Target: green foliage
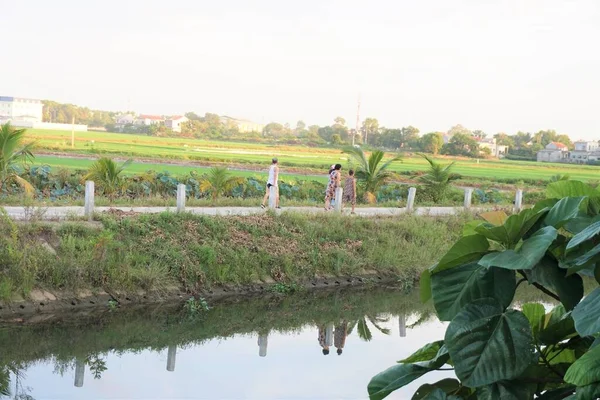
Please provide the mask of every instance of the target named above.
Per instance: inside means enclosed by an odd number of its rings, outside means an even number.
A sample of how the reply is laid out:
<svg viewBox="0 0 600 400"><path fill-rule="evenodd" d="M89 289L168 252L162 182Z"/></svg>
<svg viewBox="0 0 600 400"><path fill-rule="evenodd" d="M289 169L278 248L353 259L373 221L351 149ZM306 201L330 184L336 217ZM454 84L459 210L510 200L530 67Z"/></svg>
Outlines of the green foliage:
<svg viewBox="0 0 600 400"><path fill-rule="evenodd" d="M199 314L203 312L207 312L210 308L206 300L202 297L197 299L194 297L190 297L183 305L184 310L190 315L195 315Z"/></svg>
<svg viewBox="0 0 600 400"><path fill-rule="evenodd" d="M31 143L24 145L23 143L26 132L24 129L15 129L8 123L0 126L0 193L7 191L6 186L13 183L19 186L30 196L34 193L34 188L29 182L20 176L20 169L21 165L31 162L34 157L32 152L33 144Z"/></svg>
<svg viewBox="0 0 600 400"><path fill-rule="evenodd" d="M286 283L278 282L271 286L270 289L272 292L280 294L289 294L297 292L303 289L302 288L301 286L295 283Z"/></svg>
<svg viewBox="0 0 600 400"><path fill-rule="evenodd" d="M429 166L427 172L419 177L419 181L423 184L424 188L430 193L434 202L439 202L445 199L449 188L452 181L460 178L460 176L452 173L452 168L455 163L453 162L445 166L443 166L424 154L419 154L428 162Z"/></svg>
<svg viewBox="0 0 600 400"><path fill-rule="evenodd" d="M429 344L395 366L373 377L368 388L371 399L380 399L426 373L444 367L453 368L458 380L420 387L414 398L493 399L528 399L535 398L560 399L593 399L600 393L600 340L600 290L599 286L584 298L583 281L598 275L600 259L600 222L600 192L580 182L568 180L561 180L548 185L548 200L541 201L532 208L509 217L501 212L483 213L484 221L474 222L465 227L463 236L437 263L422 274L420 295L424 301L432 298L439 320L450 321L443 340ZM539 303L522 304L519 310L513 303L517 286L524 281L561 303L549 312ZM446 357L440 358L442 349L447 349Z"/></svg>
<svg viewBox="0 0 600 400"><path fill-rule="evenodd" d="M226 191L230 191L233 187L243 183L243 179L238 177L232 177L231 175L225 167L212 167L209 171L206 177L200 181L199 186L200 190L210 192L213 200L217 200L219 196L223 195Z"/></svg>
<svg viewBox="0 0 600 400"><path fill-rule="evenodd" d="M368 160L364 152L361 148L353 147L344 150L350 157L355 169L355 175L365 193L371 198L375 199L375 192L391 178L392 174L388 169L394 162L401 161L399 156L394 157L382 163L384 156L384 152L377 150L372 152L368 158Z"/></svg>
<svg viewBox="0 0 600 400"><path fill-rule="evenodd" d="M123 171L132 163L132 160L127 160L120 166L110 158L100 158L90 167L88 172L85 176L85 179L94 181L107 197L108 196L112 201L118 192L124 190L122 176Z"/></svg>

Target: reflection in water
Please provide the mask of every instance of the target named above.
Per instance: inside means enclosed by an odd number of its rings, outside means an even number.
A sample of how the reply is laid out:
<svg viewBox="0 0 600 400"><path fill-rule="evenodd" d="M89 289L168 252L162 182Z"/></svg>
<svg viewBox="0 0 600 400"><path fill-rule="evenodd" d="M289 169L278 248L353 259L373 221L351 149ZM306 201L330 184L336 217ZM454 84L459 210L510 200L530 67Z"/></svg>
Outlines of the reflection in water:
<svg viewBox="0 0 600 400"><path fill-rule="evenodd" d="M400 314L398 317L399 321L399 333L400 337L406 337L406 317L404 314Z"/></svg>
<svg viewBox="0 0 600 400"><path fill-rule="evenodd" d="M83 387L84 382L85 368L85 363L82 359L77 359L75 365L75 373L74 386L77 387Z"/></svg>
<svg viewBox="0 0 600 400"><path fill-rule="evenodd" d="M174 372L175 371L175 367L177 350L177 346L175 345L170 345L168 348L167 365L166 369L168 370L166 371Z"/></svg>
<svg viewBox="0 0 600 400"><path fill-rule="evenodd" d="M39 398L87 399L104 398L259 398L263 399L296 398L361 398L366 396L366 385L370 377L429 342L443 337L444 325L432 320L431 306L421 304L418 295L372 288L367 291L349 291L306 293L287 297L277 296L216 305L208 312L192 318L179 305L115 311L73 320L66 319L57 324L0 327L0 397ZM256 385L261 376L271 376L270 385ZM340 357L325 357L333 346ZM405 392L397 392L403 398L416 387L407 387ZM435 375L415 385L440 377ZM266 358L269 341L273 347Z"/></svg>
<svg viewBox="0 0 600 400"><path fill-rule="evenodd" d="M263 334L258 336L259 356L262 357L266 357L267 354L268 336L267 334Z"/></svg>

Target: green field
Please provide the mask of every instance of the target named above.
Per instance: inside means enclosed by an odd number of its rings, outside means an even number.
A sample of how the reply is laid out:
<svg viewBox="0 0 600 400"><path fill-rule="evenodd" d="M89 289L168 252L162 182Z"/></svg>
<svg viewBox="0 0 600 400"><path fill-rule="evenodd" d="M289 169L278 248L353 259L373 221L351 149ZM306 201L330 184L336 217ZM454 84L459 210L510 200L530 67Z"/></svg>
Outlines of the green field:
<svg viewBox="0 0 600 400"><path fill-rule="evenodd" d="M320 174L330 165L334 163L346 164L348 160L346 155L336 148L313 148L305 146L298 146L199 140L182 138L164 138L139 135L96 132L76 132L75 148L71 150L70 143L71 133L66 131L29 130L28 137L36 141L40 150L47 151L72 152L80 154L101 155L105 154L142 159L150 159L151 163L146 164L136 163L129 168L128 173L137 173L152 169L158 171L167 170L175 174L185 174L192 170L203 171L200 167L177 165L161 165L160 161L177 160L181 162L223 163L233 166L253 165L253 169L261 166L266 170L271 158L276 155L281 161L283 178L287 167L293 173L287 177L296 177L303 174ZM600 179L600 167L562 164L527 162L504 160L483 160L461 159L456 161L455 172L466 178L473 178L491 181L503 179L523 179L546 180L557 174L569 174L571 178L586 181ZM63 158L39 155L35 162L58 167L85 168L90 164L91 160ZM427 168L426 161L416 156L405 156L403 162L395 164L391 169L397 172L408 171L421 171ZM238 171L236 175L248 176L262 174L250 171ZM447 158L438 158L442 162L452 162Z"/></svg>

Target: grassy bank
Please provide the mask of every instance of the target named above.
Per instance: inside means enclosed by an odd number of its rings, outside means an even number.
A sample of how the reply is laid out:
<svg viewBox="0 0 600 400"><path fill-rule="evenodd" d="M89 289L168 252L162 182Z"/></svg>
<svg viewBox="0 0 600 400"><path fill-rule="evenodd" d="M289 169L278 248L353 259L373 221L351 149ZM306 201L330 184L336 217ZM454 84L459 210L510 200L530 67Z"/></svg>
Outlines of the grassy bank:
<svg viewBox="0 0 600 400"><path fill-rule="evenodd" d="M19 296L26 296L34 288L53 290L107 289L129 291L142 290L159 292L167 287L178 286L191 293L217 285L245 285L262 281L275 281L289 284L323 276L361 275L368 271L394 274L408 284L412 283L420 271L441 256L457 238L468 216L435 218L410 216L377 218L350 218L334 215L308 215L285 213L279 216L270 215L217 217L165 213L156 215L123 216L108 214L100 216L101 226L91 226L81 222L72 222L56 225L37 223L16 224L8 218L2 218L0 224L0 298L6 300ZM48 243L55 252L48 249Z"/></svg>

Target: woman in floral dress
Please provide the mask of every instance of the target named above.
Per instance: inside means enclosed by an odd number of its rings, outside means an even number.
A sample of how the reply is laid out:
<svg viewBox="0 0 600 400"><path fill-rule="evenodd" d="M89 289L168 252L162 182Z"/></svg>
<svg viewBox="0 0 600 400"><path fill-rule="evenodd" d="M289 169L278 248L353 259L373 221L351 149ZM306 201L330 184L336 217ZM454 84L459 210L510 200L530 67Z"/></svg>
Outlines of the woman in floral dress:
<svg viewBox="0 0 600 400"><path fill-rule="evenodd" d="M336 164L334 168L329 175L329 180L326 192L325 203L325 210L327 211L331 209L330 204L331 200L335 198L335 192L338 187L340 187L341 181L341 168L342 168L341 164Z"/></svg>

